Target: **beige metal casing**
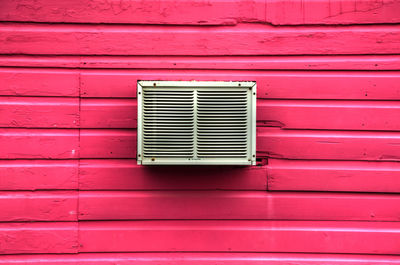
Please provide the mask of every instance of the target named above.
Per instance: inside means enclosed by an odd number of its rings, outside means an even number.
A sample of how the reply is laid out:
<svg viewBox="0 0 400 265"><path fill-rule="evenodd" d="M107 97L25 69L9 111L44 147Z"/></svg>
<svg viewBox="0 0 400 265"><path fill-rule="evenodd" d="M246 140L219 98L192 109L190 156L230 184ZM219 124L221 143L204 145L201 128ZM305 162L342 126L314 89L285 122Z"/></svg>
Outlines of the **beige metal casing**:
<svg viewBox="0 0 400 265"><path fill-rule="evenodd" d="M247 81L241 82L213 81L139 81L137 88L138 107L137 146L137 158L138 164L149 165L255 165L256 161L256 83Z"/></svg>

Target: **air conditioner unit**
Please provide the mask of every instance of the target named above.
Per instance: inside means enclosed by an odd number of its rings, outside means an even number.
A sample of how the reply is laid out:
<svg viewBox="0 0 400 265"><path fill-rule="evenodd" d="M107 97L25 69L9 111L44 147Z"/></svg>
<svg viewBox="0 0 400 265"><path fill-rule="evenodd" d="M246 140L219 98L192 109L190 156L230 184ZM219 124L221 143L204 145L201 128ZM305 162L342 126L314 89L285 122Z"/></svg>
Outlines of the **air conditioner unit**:
<svg viewBox="0 0 400 265"><path fill-rule="evenodd" d="M137 130L138 134L137 155L138 164L147 165L255 165L256 161L256 82L222 82L200 81L139 81L137 89L138 107L138 123Z"/></svg>

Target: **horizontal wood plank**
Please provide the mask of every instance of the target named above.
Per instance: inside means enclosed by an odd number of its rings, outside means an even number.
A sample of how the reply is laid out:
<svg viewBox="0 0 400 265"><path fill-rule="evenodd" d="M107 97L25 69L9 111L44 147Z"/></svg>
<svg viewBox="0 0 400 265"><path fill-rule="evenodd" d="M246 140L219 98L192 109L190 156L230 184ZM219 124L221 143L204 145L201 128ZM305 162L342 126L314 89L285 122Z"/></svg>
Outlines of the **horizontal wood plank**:
<svg viewBox="0 0 400 265"><path fill-rule="evenodd" d="M135 159L82 159L80 160L0 160L0 190L6 191L29 190L145 190L220 190L267 190L266 166L248 167L223 167L217 166L211 167L175 166L157 167L144 167L137 164Z"/></svg>
<svg viewBox="0 0 400 265"><path fill-rule="evenodd" d="M397 72L383 71L378 72L356 71L337 71L333 72L321 71L274 71L196 70L99 70L82 69L78 70L66 69L62 70L51 69L1 68L0 74L0 96L61 96L68 97L72 96L93 97L98 98L105 97L109 98L122 97L136 98L137 80L191 80L212 81L249 80L256 81L258 90L257 97L265 99L334 99L377 100L400 100L400 76Z"/></svg>
<svg viewBox="0 0 400 265"><path fill-rule="evenodd" d="M19 254L42 253L78 253L78 222L33 222L31 223L0 223L0 245L2 246L0 249L0 254Z"/></svg>
<svg viewBox="0 0 400 265"><path fill-rule="evenodd" d="M400 23L399 15L400 5L397 1L386 0L382 1L367 0L361 1L348 1L332 0L328 2L321 0L292 1L288 0L270 1L255 0L251 1L226 1L220 0L209 2L190 0L176 2L171 0L163 1L152 0L144 2L140 1L116 2L66 0L55 3L49 0L42 0L26 3L21 0L5 2L0 14L0 21L54 22L93 23L177 24L204 25L233 25L242 22L270 23L276 25L321 24L347 24Z"/></svg>
<svg viewBox="0 0 400 265"><path fill-rule="evenodd" d="M0 97L0 111L5 114L0 117L0 127L69 128L137 128L137 99L108 99L86 98L81 99L75 98L27 97ZM396 101L341 101L325 100L321 101L311 100L257 100L257 125L279 127L287 129L322 129L345 130L379 130L396 131L400 130L400 125L397 121L400 114L400 103Z"/></svg>
<svg viewBox="0 0 400 265"><path fill-rule="evenodd" d="M214 189L225 190L267 190L266 168L258 166L256 167L226 167L216 166L212 167L194 166L179 166L145 167L137 165L136 160L127 159L119 160L109 159L105 160L101 159L97 160L84 159L80 160L79 181L79 190L186 190L210 190Z"/></svg>
<svg viewBox="0 0 400 265"><path fill-rule="evenodd" d="M79 107L80 103L78 98L65 98L43 97L0 97L0 113L2 114L0 117L0 127L31 127L38 128L42 127L47 128L75 128L79 127L79 120L80 112Z"/></svg>
<svg viewBox="0 0 400 265"><path fill-rule="evenodd" d="M399 18L398 13L400 9L400 3L396 1L385 0L381 1L368 0L364 1L318 0L294 0L280 0L276 1L265 1L266 13L266 20L275 25L290 25L313 24L362 24L387 23L397 23Z"/></svg>
<svg viewBox="0 0 400 265"><path fill-rule="evenodd" d="M63 190L78 189L78 168L79 164L78 160L0 160L0 190L53 190L58 189Z"/></svg>
<svg viewBox="0 0 400 265"><path fill-rule="evenodd" d="M399 121L400 113L400 101L352 101L314 100L259 100L257 103L257 119L258 125L265 126L277 126L286 129L308 129L343 130L378 130L395 131L400 130L400 125Z"/></svg>
<svg viewBox="0 0 400 265"><path fill-rule="evenodd" d="M353 222L313 221L119 221L111 222L82 222L79 227L80 243L80 252L123 252L132 251L136 252L173 251L191 251L202 252L206 251L223 252L284 252L355 253L386 254L399 254L400 222Z"/></svg>
<svg viewBox="0 0 400 265"><path fill-rule="evenodd" d="M83 128L137 128L137 101L134 99L96 99L82 98L80 105L80 126Z"/></svg>
<svg viewBox="0 0 400 265"><path fill-rule="evenodd" d="M353 131L331 131L309 130L285 130L268 127L258 127L257 132L257 154L259 158L265 157L295 159L355 160L367 160L400 161L400 152L398 148L400 137L399 132ZM46 158L67 159L76 158L136 158L136 130L132 129L77 129L10 129L0 129L0 143L3 147L0 151L0 158L4 159L27 158L33 159Z"/></svg>
<svg viewBox="0 0 400 265"><path fill-rule="evenodd" d="M78 191L38 191L34 192L30 191L22 191L16 192L0 192L0 221L14 222L19 221L77 221L78 209Z"/></svg>
<svg viewBox="0 0 400 265"><path fill-rule="evenodd" d="M79 133L78 129L18 129L4 128L0 130L0 158L5 159L14 159L18 158L22 159L26 158L33 159L64 159L79 158Z"/></svg>
<svg viewBox="0 0 400 265"><path fill-rule="evenodd" d="M161 264L172 265L193 265L191 264L204 265L220 264L227 265L285 265L292 263L299 265L377 265L377 264L384 265L400 264L400 257L391 255L359 255L337 254L311 254L289 253L81 253L77 254L17 255L6 255L1 257L0 264L2 265L26 263L34 265L54 264L67 265L76 265L77 263L86 265L103 264L108 264L113 263L126 265L130 264L145 265L157 265Z"/></svg>
<svg viewBox="0 0 400 265"><path fill-rule="evenodd" d="M138 25L101 25L53 24L4 23L0 25L0 40L2 44L0 48L0 54L35 54L58 55L205 55L300 55L307 54L311 55L332 54L400 54L400 25L362 26L350 26L342 28L334 27L293 27L277 28L269 25L255 24L240 24L234 27L228 26L211 27L165 26L149 25L145 27ZM49 34L53 38L48 38Z"/></svg>
<svg viewBox="0 0 400 265"><path fill-rule="evenodd" d="M254 191L137 191L80 191L79 196L79 220L138 220L161 219L212 219L219 220L223 219L232 220L236 219L281 220L336 220L359 221L400 221L400 195L390 195L323 193L301 193Z"/></svg>
<svg viewBox="0 0 400 265"><path fill-rule="evenodd" d="M0 130L0 158L5 159L61 159L84 158L136 158L136 130L110 129L80 129L24 129L4 128Z"/></svg>
<svg viewBox="0 0 400 265"><path fill-rule="evenodd" d="M9 68L0 68L0 95L11 96L65 96L63 97L79 96L79 75L75 70L37 69Z"/></svg>
<svg viewBox="0 0 400 265"><path fill-rule="evenodd" d="M246 70L400 70L400 55L349 55L345 56L341 55L333 56L258 56L255 58L251 56L209 56L205 57L197 56L113 56L72 56L24 55L0 55L0 66L7 67L46 67L69 68L86 68L151 69L234 69Z"/></svg>
<svg viewBox="0 0 400 265"><path fill-rule="evenodd" d="M136 154L137 150L136 145L137 143L136 132L135 130L111 129L110 130L104 129L91 129L84 130L83 128L80 132L80 157L83 158L136 158Z"/></svg>
<svg viewBox="0 0 400 265"><path fill-rule="evenodd" d="M367 100L396 100L400 99L400 74L396 72L366 72L362 71L358 72L354 71L350 72L331 72L283 71L267 71L199 70L176 70L172 71L162 70L137 70L133 71L125 70L82 70L81 77L81 97L105 97L109 98L118 97L136 97L137 80L172 80L233 81L251 80L257 82L257 97L265 99L344 99Z"/></svg>
<svg viewBox="0 0 400 265"><path fill-rule="evenodd" d="M273 128L258 128L257 141L257 150L259 156L265 156L275 158L300 159L339 160L371 160L394 161L400 161L400 134L393 132L343 131L294 130L284 130Z"/></svg>
<svg viewBox="0 0 400 265"><path fill-rule="evenodd" d="M400 193L400 180L399 176L400 168L400 163L396 162L343 161L318 161L296 160L291 160L269 159L267 167L268 177L268 190L293 190L297 191L301 190L316 191L344 191L367 192L381 192Z"/></svg>
<svg viewBox="0 0 400 265"><path fill-rule="evenodd" d="M84 158L136 158L136 131L119 129L121 130L81 129L14 129L8 128L6 129L0 129L0 146L3 146L0 150L0 158L5 159L61 159Z"/></svg>
<svg viewBox="0 0 400 265"><path fill-rule="evenodd" d="M273 126L288 129L322 129L345 130L382 130L393 131L400 130L400 125L397 120L400 115L400 103L397 101L367 101L363 102L357 101L338 101L294 100L258 100L257 105L257 126ZM81 127L86 128L136 128L137 124L137 101L134 99L91 99L85 98L81 100Z"/></svg>

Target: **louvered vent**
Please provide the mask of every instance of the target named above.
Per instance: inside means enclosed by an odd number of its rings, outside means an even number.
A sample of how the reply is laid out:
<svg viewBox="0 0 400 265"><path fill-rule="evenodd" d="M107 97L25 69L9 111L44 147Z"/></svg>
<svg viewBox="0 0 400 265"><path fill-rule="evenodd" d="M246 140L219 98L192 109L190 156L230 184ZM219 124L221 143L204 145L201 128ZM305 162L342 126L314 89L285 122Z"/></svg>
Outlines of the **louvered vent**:
<svg viewBox="0 0 400 265"><path fill-rule="evenodd" d="M255 137L256 121L255 117L256 101L256 82L226 82L166 81L139 81L138 86L138 164L207 164L248 165L255 164Z"/></svg>

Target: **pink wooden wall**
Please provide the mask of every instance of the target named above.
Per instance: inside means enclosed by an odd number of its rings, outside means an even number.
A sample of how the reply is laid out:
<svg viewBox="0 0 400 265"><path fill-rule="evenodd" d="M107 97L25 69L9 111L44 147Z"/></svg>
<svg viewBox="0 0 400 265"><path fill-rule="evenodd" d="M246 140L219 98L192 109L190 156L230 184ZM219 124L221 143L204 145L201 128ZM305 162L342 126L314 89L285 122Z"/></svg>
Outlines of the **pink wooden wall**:
<svg viewBox="0 0 400 265"><path fill-rule="evenodd" d="M400 264L400 185L400 0L181 0L2 0L0 6L0 253L0 264L67 264L212 265L275 265ZM146 167L136 166L136 81L155 80L251 80L258 84L257 127L257 155L260 165L252 167Z"/></svg>

